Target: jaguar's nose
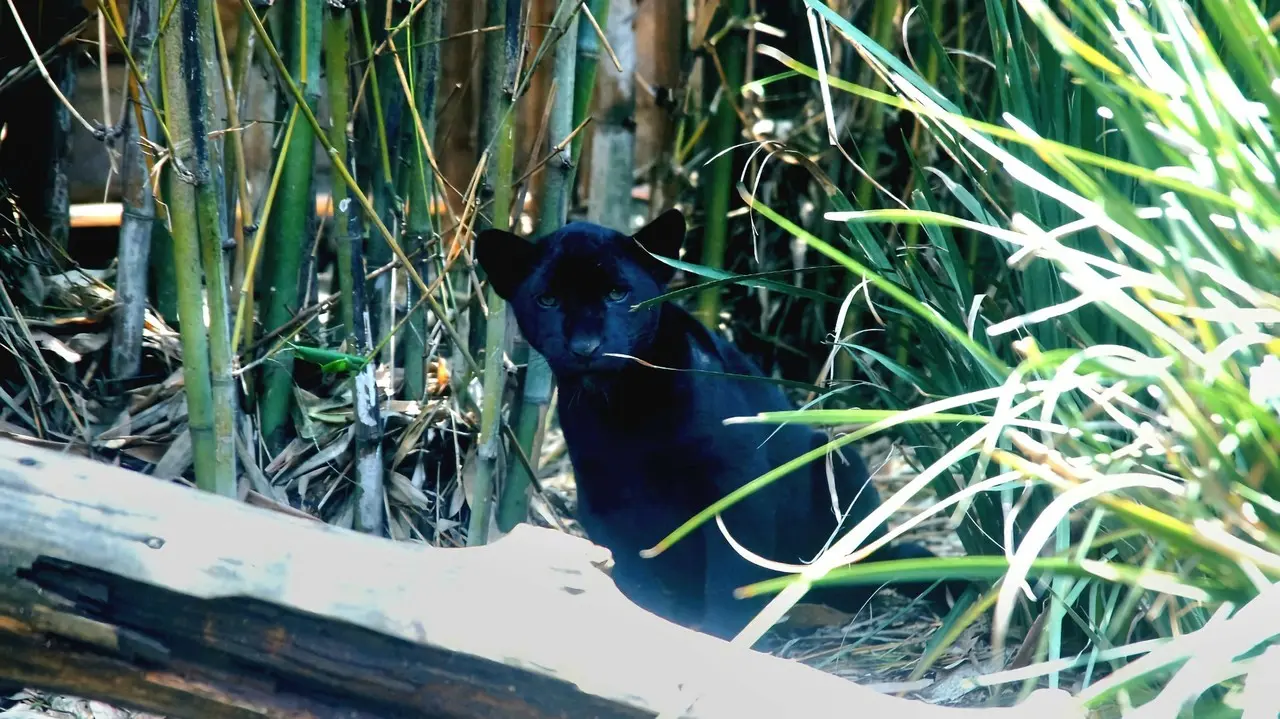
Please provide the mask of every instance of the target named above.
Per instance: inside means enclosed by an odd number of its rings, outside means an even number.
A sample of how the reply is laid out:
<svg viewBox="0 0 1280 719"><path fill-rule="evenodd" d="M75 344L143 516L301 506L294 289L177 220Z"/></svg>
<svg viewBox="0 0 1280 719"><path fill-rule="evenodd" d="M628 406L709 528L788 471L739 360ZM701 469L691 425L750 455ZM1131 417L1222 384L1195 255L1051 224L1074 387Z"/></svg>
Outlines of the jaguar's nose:
<svg viewBox="0 0 1280 719"><path fill-rule="evenodd" d="M601 345L601 338L593 337L576 337L571 340L569 349L575 357L581 360L588 360L598 356Z"/></svg>

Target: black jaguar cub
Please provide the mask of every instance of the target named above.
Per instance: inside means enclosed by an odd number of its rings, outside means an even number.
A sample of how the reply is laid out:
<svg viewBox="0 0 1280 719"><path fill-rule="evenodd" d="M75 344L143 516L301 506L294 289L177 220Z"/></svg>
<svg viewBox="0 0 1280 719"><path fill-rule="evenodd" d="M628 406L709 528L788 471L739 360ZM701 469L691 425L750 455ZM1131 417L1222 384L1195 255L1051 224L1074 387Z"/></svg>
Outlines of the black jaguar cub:
<svg viewBox="0 0 1280 719"><path fill-rule="evenodd" d="M721 637L732 637L763 605L763 600L735 600L734 588L776 575L739 557L712 521L653 560L638 555L694 514L751 479L826 442L826 435L801 425L723 424L725 418L794 408L776 385L659 368L690 369L759 376L763 373L745 355L672 302L633 312L632 305L661 295L674 270L642 251L675 259L686 232L682 213L670 209L631 237L594 224L574 222L532 244L508 232L489 230L477 237L476 256L498 295L509 301L525 339L545 357L559 385L559 416L576 476L579 520L593 541L610 549L616 561L612 576L620 590L638 605L673 621ZM782 562L811 561L837 528L825 467L817 461L731 507L722 517L731 535L751 552ZM838 499L849 511L843 528L851 527L879 506L879 498L857 453L848 451L834 462ZM869 588L842 587L809 592L808 599L855 612L869 596ZM880 551L875 559L931 556L919 546L905 544ZM916 595L924 586L900 586ZM658 368L615 355L638 358Z"/></svg>

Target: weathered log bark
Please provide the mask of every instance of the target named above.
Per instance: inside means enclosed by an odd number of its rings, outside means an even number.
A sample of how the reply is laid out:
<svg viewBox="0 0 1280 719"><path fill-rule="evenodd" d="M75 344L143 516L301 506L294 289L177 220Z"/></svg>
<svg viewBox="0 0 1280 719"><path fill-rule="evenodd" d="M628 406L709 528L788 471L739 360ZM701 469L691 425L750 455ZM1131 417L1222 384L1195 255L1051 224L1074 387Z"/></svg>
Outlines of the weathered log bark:
<svg viewBox="0 0 1280 719"><path fill-rule="evenodd" d="M492 545L465 549L438 549L385 540L258 508L69 455L0 439L0 679L181 717L644 717L697 700L681 717L734 717L942 716L1084 716L1063 694L1038 694L1018 708L1007 710L950 710L883 695L799 664L736 647L665 622L628 603L595 564L607 558L606 550L571 536L524 525Z"/></svg>

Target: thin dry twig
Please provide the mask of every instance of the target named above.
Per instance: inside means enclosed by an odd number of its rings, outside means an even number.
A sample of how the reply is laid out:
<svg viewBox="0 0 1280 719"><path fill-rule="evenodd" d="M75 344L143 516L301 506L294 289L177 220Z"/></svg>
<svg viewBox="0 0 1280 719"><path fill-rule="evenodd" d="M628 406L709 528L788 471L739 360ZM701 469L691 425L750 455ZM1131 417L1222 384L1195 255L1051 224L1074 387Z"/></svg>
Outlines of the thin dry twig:
<svg viewBox="0 0 1280 719"><path fill-rule="evenodd" d="M563 153L576 136L592 121L592 117L588 116L560 142L556 144L546 156L517 181L517 185L524 182L540 170L553 159Z"/></svg>
<svg viewBox="0 0 1280 719"><path fill-rule="evenodd" d="M605 33L599 24L588 6L588 3L584 1L580 3L580 8L588 20L602 45L605 49L616 69L620 74L623 70L620 61L608 40Z"/></svg>

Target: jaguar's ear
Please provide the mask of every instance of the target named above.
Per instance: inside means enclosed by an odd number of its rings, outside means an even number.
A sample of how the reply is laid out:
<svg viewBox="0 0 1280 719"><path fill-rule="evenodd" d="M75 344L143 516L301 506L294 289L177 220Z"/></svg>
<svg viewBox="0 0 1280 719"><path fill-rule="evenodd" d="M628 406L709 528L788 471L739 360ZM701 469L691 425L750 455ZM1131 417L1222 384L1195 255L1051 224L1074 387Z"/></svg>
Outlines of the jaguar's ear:
<svg viewBox="0 0 1280 719"><path fill-rule="evenodd" d="M634 234L633 238L639 245L652 254L671 259L679 259L679 251L685 237L685 221L683 215L678 209L673 208L665 211ZM675 272L675 268L645 255L645 264L652 276L663 286L670 281Z"/></svg>
<svg viewBox="0 0 1280 719"><path fill-rule="evenodd" d="M514 234L502 230L490 229L481 232L475 239L475 259L485 272L496 293L505 300L510 300L516 289L532 270L536 256L536 246Z"/></svg>

